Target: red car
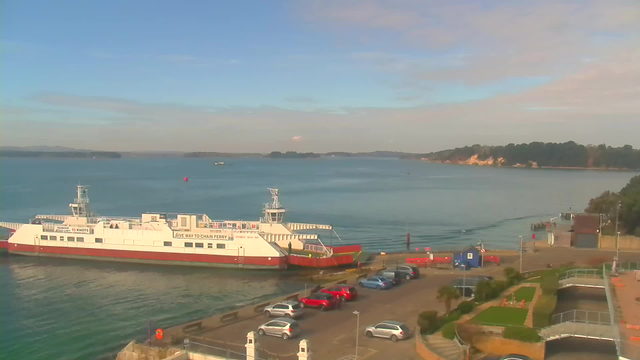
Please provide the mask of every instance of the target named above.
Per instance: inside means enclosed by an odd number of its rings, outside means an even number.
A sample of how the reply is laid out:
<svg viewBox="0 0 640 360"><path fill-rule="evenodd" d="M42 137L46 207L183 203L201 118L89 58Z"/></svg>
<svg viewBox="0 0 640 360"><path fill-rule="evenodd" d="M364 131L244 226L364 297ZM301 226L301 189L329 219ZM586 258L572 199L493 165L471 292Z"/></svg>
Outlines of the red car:
<svg viewBox="0 0 640 360"><path fill-rule="evenodd" d="M321 292L330 294L337 298L342 297L342 300L351 301L356 300L358 296L357 290L353 287L348 285L336 285L330 287L326 289L322 289Z"/></svg>
<svg viewBox="0 0 640 360"><path fill-rule="evenodd" d="M336 303L336 299L333 295L326 293L318 292L313 294L308 297L304 297L299 300L305 307L317 307L322 311L335 308Z"/></svg>

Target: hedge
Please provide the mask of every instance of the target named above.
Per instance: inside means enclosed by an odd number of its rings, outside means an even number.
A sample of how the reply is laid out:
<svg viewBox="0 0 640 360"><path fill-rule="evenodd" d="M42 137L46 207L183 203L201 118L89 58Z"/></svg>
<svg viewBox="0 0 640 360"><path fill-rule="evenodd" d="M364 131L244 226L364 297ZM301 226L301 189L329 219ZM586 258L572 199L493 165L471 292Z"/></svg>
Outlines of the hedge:
<svg viewBox="0 0 640 360"><path fill-rule="evenodd" d="M434 333L439 328L440 320L438 319L438 315L437 311L424 311L419 314L418 318L417 323L420 328L421 333L425 333L430 334Z"/></svg>
<svg viewBox="0 0 640 360"><path fill-rule="evenodd" d="M507 339L511 339L526 342L530 342L532 343L539 342L541 338L536 330L531 328L526 327L510 326L506 326L503 332L503 337ZM443 330L443 337L444 335L444 328Z"/></svg>
<svg viewBox="0 0 640 360"><path fill-rule="evenodd" d="M452 340L455 338L455 325L457 325L453 322L450 322L443 326L441 332L443 337L447 339Z"/></svg>
<svg viewBox="0 0 640 360"><path fill-rule="evenodd" d="M546 295L542 294L538 299L533 309L532 317L533 323L533 327L540 328L546 327L550 325L551 319L551 315L554 311L556 307L557 301L557 296L553 295Z"/></svg>
<svg viewBox="0 0 640 360"><path fill-rule="evenodd" d="M461 314L467 314L471 312L472 312L475 307L475 303L472 301L464 301L460 303L459 303L457 307L457 311Z"/></svg>
<svg viewBox="0 0 640 360"><path fill-rule="evenodd" d="M553 272L546 272L541 278L540 286L543 294L546 295L556 295L558 288L558 278L557 273Z"/></svg>
<svg viewBox="0 0 640 360"><path fill-rule="evenodd" d="M441 319L441 323L445 324L449 323L454 322L460 319L461 315L461 314L459 311L455 310Z"/></svg>

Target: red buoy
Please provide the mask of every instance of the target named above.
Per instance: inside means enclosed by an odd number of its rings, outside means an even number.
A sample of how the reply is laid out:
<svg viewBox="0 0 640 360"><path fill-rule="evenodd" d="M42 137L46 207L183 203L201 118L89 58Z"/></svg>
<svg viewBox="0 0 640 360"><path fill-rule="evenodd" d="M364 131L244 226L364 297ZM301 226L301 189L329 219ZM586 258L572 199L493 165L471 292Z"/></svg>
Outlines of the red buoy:
<svg viewBox="0 0 640 360"><path fill-rule="evenodd" d="M188 177L184 177L184 182L188 182Z"/></svg>

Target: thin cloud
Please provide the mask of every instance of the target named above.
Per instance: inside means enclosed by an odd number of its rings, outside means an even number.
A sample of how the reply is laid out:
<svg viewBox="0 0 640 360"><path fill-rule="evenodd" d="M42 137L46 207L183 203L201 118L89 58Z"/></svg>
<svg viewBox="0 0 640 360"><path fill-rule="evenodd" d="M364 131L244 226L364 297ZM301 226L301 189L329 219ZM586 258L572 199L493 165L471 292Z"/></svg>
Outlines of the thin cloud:
<svg viewBox="0 0 640 360"><path fill-rule="evenodd" d="M285 101L294 103L313 104L317 103L318 102L314 99L310 97L289 97L285 99Z"/></svg>
<svg viewBox="0 0 640 360"><path fill-rule="evenodd" d="M298 135L299 136L293 136L292 139L293 142L301 142L303 139L303 137Z"/></svg>

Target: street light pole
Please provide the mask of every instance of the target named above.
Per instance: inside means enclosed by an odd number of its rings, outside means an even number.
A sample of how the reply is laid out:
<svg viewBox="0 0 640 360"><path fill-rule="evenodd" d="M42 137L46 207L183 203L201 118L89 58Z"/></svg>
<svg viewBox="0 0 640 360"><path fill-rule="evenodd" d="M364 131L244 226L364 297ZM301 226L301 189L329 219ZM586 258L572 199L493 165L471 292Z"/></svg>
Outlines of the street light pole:
<svg viewBox="0 0 640 360"><path fill-rule="evenodd" d="M466 300L466 264L462 264L461 266L463 267L463 289L462 294L463 300Z"/></svg>
<svg viewBox="0 0 640 360"><path fill-rule="evenodd" d="M359 330L359 316L360 314L357 310L352 313L357 316L356 335L356 343L355 356L355 360L359 359L358 358L358 348Z"/></svg>
<svg viewBox="0 0 640 360"><path fill-rule="evenodd" d="M616 235L616 256L615 260L618 261L619 257L619 239L618 224L618 220L619 210L621 206L621 202L618 202L616 209L615 231Z"/></svg>
<svg viewBox="0 0 640 360"><path fill-rule="evenodd" d="M520 240L520 272L522 275L522 271L523 253L523 237L521 236L519 236Z"/></svg>

